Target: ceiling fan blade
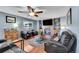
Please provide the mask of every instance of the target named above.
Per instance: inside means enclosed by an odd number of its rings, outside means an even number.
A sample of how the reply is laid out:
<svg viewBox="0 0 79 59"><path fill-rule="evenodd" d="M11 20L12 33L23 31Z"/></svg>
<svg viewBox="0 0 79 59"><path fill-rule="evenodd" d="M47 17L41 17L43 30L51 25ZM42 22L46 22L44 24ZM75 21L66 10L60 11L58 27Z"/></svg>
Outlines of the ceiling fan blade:
<svg viewBox="0 0 79 59"><path fill-rule="evenodd" d="M27 7L29 11L30 12L34 12L34 10L31 6L27 6Z"/></svg>
<svg viewBox="0 0 79 59"><path fill-rule="evenodd" d="M20 13L27 13L27 11L17 11Z"/></svg>
<svg viewBox="0 0 79 59"><path fill-rule="evenodd" d="M33 16L38 17L38 15L36 14Z"/></svg>
<svg viewBox="0 0 79 59"><path fill-rule="evenodd" d="M38 11L35 13L43 13L43 11Z"/></svg>

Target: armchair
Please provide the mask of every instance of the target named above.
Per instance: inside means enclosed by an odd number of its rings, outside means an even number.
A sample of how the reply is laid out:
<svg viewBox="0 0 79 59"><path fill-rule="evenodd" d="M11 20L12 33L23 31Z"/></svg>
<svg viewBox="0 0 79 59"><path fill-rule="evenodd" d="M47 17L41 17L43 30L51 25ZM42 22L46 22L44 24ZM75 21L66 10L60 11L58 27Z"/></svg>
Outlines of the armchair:
<svg viewBox="0 0 79 59"><path fill-rule="evenodd" d="M60 38L60 41L56 42L57 41L51 41L53 42L50 41L44 44L45 48L43 49L48 53L64 53L75 52L76 48L76 38L74 34L69 30L67 31L62 32L62 34Z"/></svg>

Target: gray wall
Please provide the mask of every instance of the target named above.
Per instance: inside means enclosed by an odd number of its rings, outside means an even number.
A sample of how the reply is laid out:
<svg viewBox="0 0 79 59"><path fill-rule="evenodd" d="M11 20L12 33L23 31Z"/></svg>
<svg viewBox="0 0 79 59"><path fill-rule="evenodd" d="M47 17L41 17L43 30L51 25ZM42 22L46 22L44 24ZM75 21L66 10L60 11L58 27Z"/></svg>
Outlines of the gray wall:
<svg viewBox="0 0 79 59"><path fill-rule="evenodd" d="M8 14L0 12L0 39L4 39L4 29L7 28L13 28L13 24L15 23L6 23L6 16L12 16L16 17L16 24L17 22L19 26L18 27L19 32L21 30L23 26L23 22L25 22L29 21L33 22L33 29L35 29L36 31L37 27L37 21L35 21L21 17Z"/></svg>
<svg viewBox="0 0 79 59"><path fill-rule="evenodd" d="M72 25L68 25L67 28L74 32L77 37L77 47L76 52L79 53L79 7L77 6L78 7L74 6L76 7L72 7ZM67 23L66 22L67 18L65 17L61 17L61 24ZM62 29L62 31L63 31L63 30Z"/></svg>

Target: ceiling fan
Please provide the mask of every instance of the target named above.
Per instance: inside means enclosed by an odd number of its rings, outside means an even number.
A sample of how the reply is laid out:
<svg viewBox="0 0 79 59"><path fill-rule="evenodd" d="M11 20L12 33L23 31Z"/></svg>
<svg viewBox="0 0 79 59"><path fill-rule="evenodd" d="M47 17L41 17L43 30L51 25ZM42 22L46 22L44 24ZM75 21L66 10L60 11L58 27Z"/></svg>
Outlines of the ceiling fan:
<svg viewBox="0 0 79 59"><path fill-rule="evenodd" d="M40 14L44 12L40 10L35 10L37 9L30 7L32 6L27 6L28 11L28 13L31 17L32 16L38 17L39 15ZM27 11L17 11L20 13L26 13Z"/></svg>

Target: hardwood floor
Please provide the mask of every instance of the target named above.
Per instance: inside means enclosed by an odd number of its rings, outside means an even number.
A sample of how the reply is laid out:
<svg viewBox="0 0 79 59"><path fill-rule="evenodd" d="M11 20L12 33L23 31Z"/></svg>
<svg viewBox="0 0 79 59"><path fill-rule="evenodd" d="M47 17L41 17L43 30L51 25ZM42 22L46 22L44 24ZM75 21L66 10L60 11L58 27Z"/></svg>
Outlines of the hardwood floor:
<svg viewBox="0 0 79 59"><path fill-rule="evenodd" d="M28 47L29 52L32 53L45 53L44 48L44 46L42 45L38 47L35 47L26 43L27 40L23 41L25 42L24 45L24 50L26 51Z"/></svg>

